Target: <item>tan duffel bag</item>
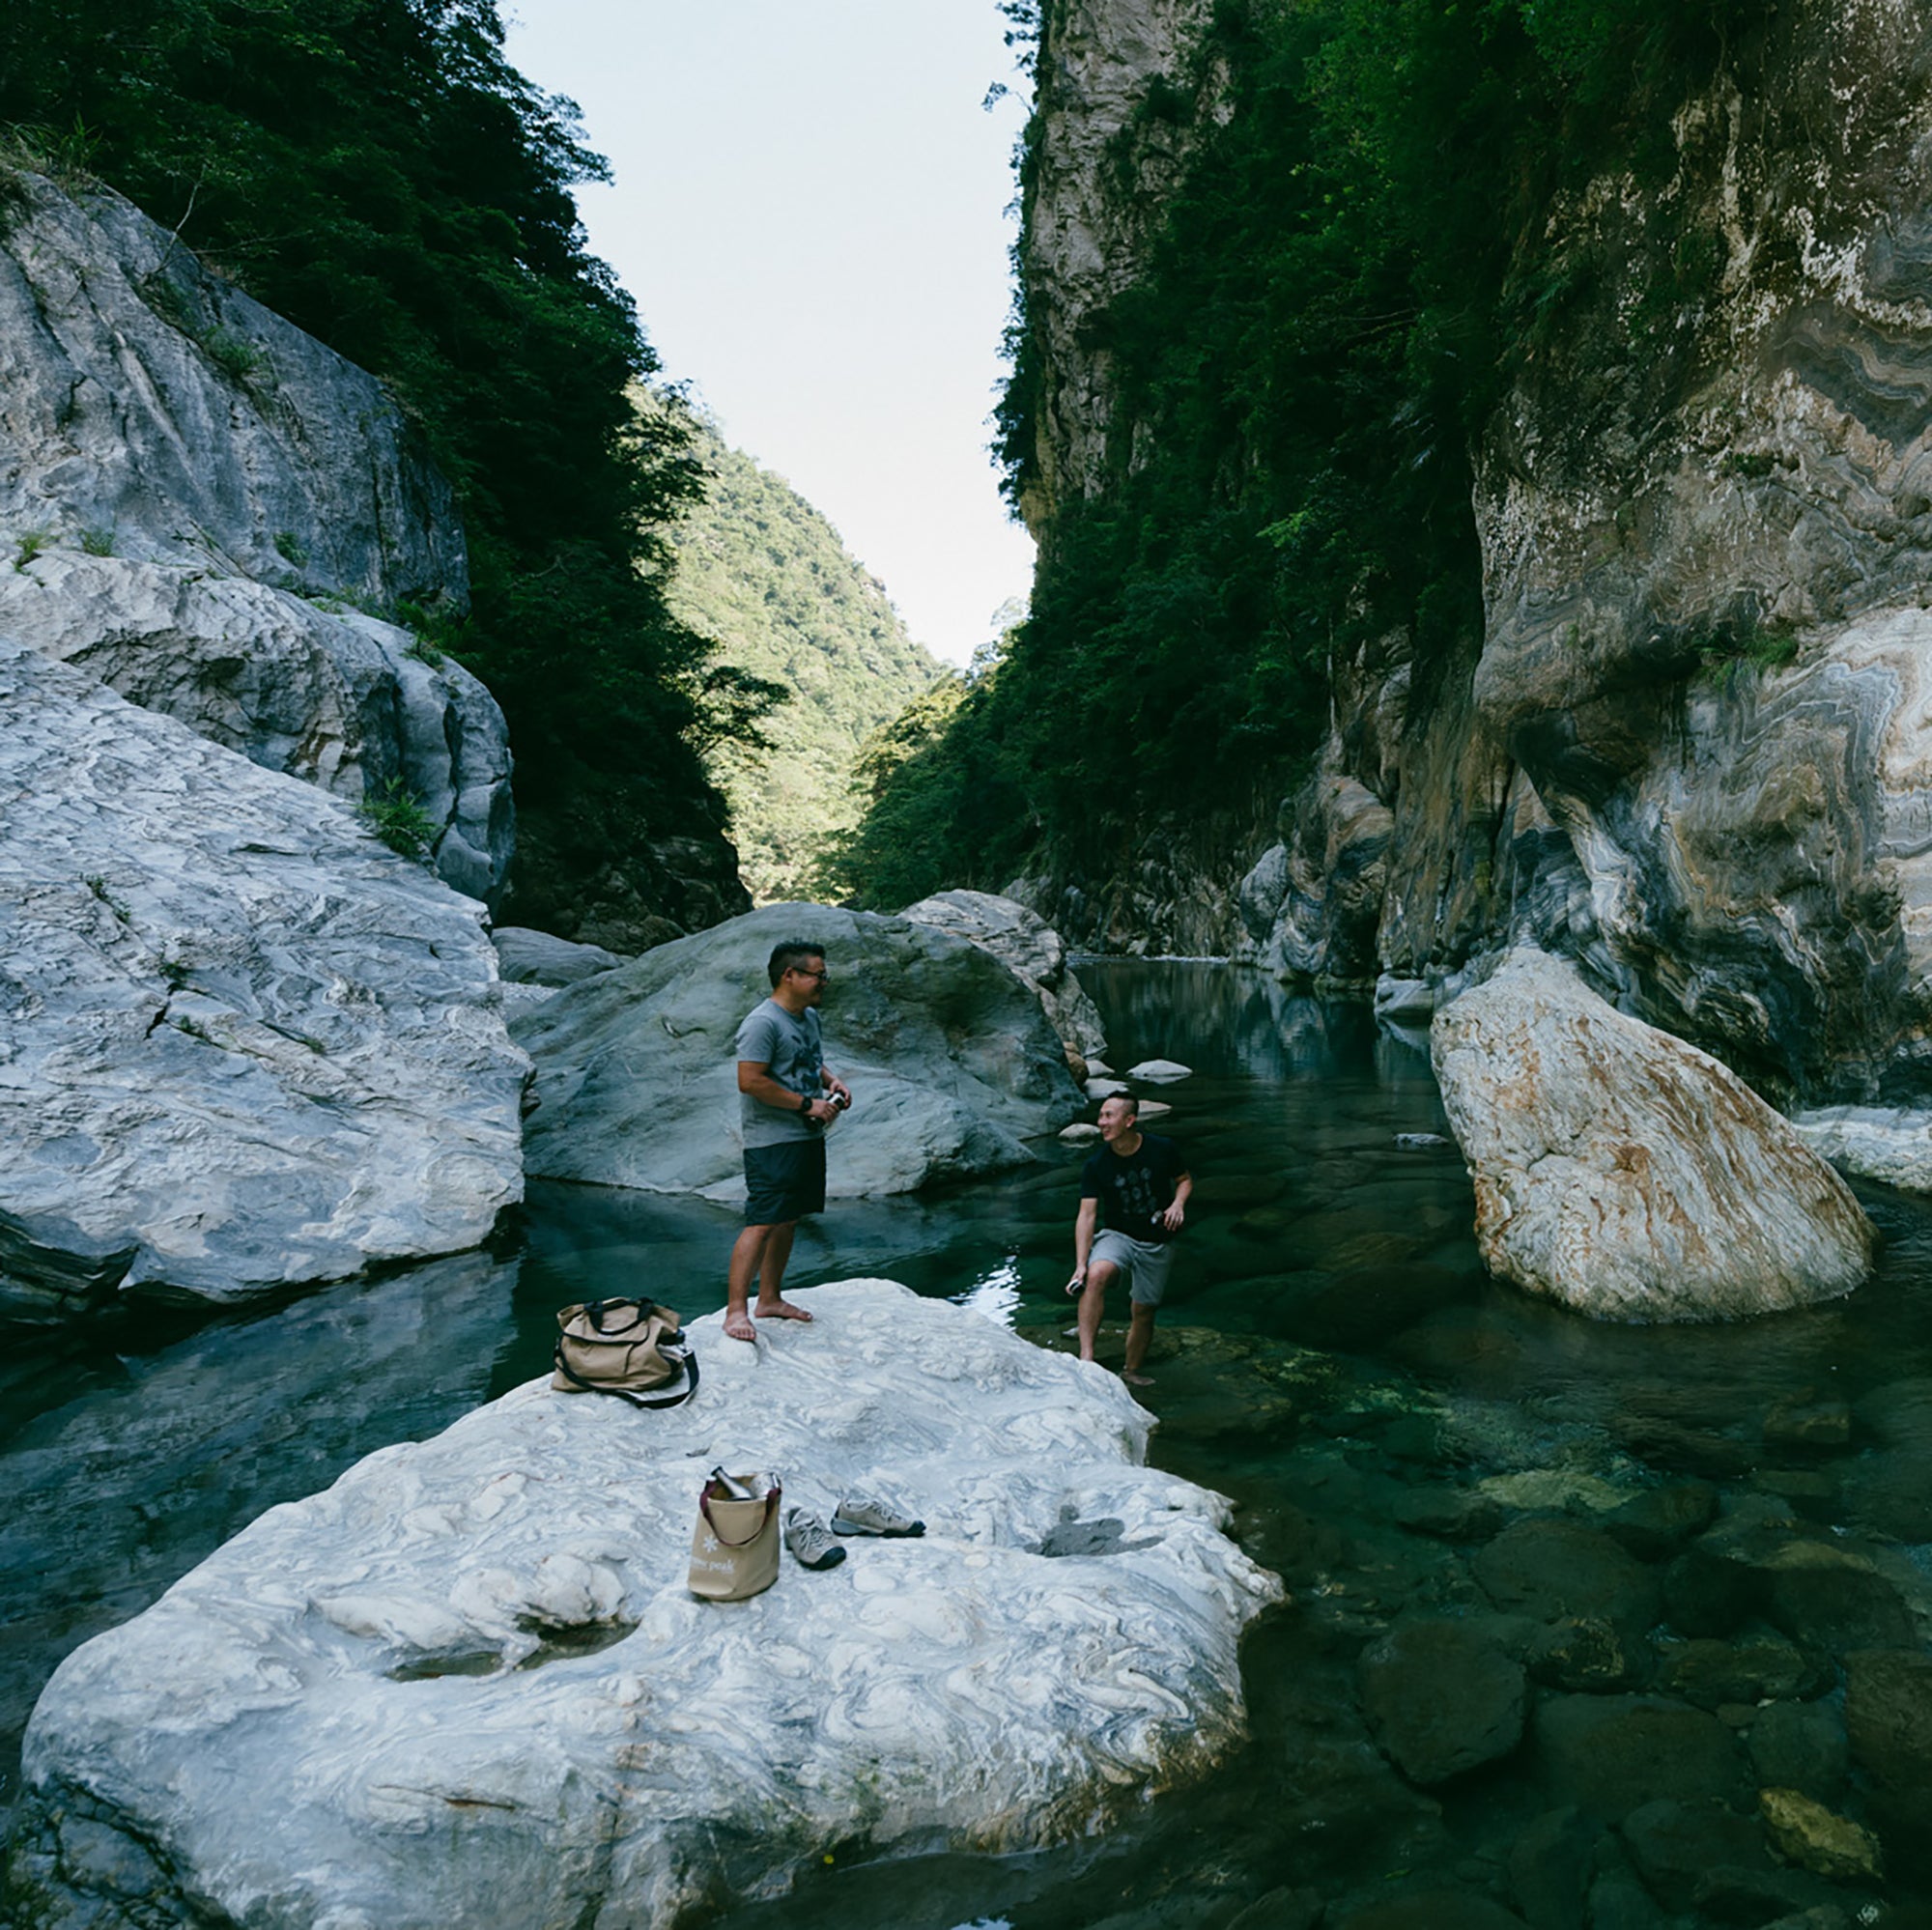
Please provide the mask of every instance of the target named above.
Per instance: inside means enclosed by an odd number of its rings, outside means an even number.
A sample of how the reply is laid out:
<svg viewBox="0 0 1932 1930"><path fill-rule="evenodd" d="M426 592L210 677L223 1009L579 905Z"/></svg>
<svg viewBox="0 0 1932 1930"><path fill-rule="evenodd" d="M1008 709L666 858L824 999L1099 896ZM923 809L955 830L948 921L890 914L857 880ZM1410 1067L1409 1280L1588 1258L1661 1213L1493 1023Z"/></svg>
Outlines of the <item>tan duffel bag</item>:
<svg viewBox="0 0 1932 1930"><path fill-rule="evenodd" d="M780 1562L781 1487L776 1477L761 1473L727 1477L716 1471L702 1488L693 1539L688 1583L693 1594L714 1601L738 1601L765 1591L777 1578ZM751 1498L737 1498L730 1489L751 1490Z"/></svg>
<svg viewBox="0 0 1932 1930"><path fill-rule="evenodd" d="M614 1395L639 1407L669 1407L691 1399L698 1389L698 1369L695 1350L680 1334L680 1317L675 1311L649 1300L614 1299L569 1305L556 1314L560 1333L554 1351L553 1388L561 1391L591 1391Z"/></svg>

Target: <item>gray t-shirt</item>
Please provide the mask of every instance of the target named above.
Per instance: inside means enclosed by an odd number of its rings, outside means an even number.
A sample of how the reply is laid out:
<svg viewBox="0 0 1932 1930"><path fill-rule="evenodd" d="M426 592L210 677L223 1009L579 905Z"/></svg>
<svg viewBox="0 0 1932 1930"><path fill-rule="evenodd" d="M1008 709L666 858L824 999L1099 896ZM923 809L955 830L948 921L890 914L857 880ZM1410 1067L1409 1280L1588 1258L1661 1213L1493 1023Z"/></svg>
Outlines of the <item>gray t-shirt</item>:
<svg viewBox="0 0 1932 1930"><path fill-rule="evenodd" d="M766 999L744 1019L735 1037L738 1061L763 1063L776 1083L803 1096L819 1097L823 1090L820 1076L823 1064L819 1014L810 1008L795 1017L774 999ZM821 1137L824 1126L795 1111L786 1113L744 1093L741 1097L744 1145L764 1146Z"/></svg>

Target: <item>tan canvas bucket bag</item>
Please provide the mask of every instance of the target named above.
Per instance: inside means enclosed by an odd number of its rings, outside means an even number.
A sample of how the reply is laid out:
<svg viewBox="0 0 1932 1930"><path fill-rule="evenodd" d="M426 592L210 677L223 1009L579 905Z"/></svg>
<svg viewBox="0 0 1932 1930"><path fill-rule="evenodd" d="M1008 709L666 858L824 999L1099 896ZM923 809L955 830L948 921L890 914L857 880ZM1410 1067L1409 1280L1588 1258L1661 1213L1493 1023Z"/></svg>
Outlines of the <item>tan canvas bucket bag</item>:
<svg viewBox="0 0 1932 1930"><path fill-rule="evenodd" d="M694 1594L714 1601L740 1601L764 1591L776 1580L780 1565L781 1487L774 1477L756 1474L732 1477L734 1485L764 1490L750 1499L734 1498L717 1477L708 1480L700 1493L698 1515L693 1537L688 1584Z"/></svg>

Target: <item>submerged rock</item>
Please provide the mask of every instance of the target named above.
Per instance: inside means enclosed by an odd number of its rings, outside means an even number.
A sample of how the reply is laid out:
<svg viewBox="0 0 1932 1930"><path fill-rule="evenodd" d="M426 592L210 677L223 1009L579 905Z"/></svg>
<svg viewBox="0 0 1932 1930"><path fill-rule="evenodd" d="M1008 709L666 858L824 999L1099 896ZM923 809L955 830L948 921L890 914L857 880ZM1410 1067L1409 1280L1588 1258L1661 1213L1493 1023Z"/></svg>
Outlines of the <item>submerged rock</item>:
<svg viewBox="0 0 1932 1930"><path fill-rule="evenodd" d="M1405 1621L1364 1651L1358 1664L1364 1708L1385 1751L1410 1780L1426 1785L1439 1783L1511 1753L1522 1736L1527 1695L1524 1671L1478 1623L1443 1619Z"/></svg>
<svg viewBox="0 0 1932 1930"><path fill-rule="evenodd" d="M1666 1798L1690 1803L1714 1797L1736 1808L1747 1787L1746 1766L1732 1735L1716 1717L1665 1698L1639 1695L1548 1694L1537 1704L1532 1726L1539 1756L1540 1788L1611 1822L1643 1804Z"/></svg>
<svg viewBox="0 0 1932 1930"><path fill-rule="evenodd" d="M1066 960L1066 949L1059 933L1034 911L1010 898L970 890L955 890L936 894L906 907L898 916L944 929L986 948L1037 993L1049 1019L1066 1046L1092 1072L1107 1046L1100 1015Z"/></svg>
<svg viewBox="0 0 1932 1930"><path fill-rule="evenodd" d="M1740 1318L1849 1293L1868 1273L1876 1235L1846 1184L1726 1067L1684 1042L1617 1011L1586 987L1572 967L1533 950L1516 951L1494 976L1437 1013L1431 1047L1444 1104L1476 1187L1478 1242L1492 1270L1531 1291L1598 1318L1645 1321Z"/></svg>
<svg viewBox="0 0 1932 1930"><path fill-rule="evenodd" d="M838 1198L893 1193L1029 1162L1025 1139L1056 1132L1082 1108L1058 1039L1024 983L981 947L922 923L813 905L775 905L646 952L633 962L571 987L515 1024L516 1036L535 1059L538 1108L527 1123L528 1170L542 1177L740 1200L743 1196L734 1041L741 1019L769 992L764 964L774 945L800 934L825 946L831 979L822 1011L828 1064L853 1087L855 1105L828 1130L828 1191Z"/></svg>
<svg viewBox="0 0 1932 1930"><path fill-rule="evenodd" d="M379 1451L313 1499L270 1511L138 1618L70 1656L41 1699L26 1741L27 1798L14 1880L45 1883L43 1930L137 1921L116 1899L138 1878L145 1916L247 1922L261 1930L444 1930L453 1922L549 1923L565 1895L571 1920L654 1930L730 1897L778 1895L831 1844L861 1842L875 1854L1021 1850L1078 1835L1115 1808L1205 1770L1242 1735L1238 1635L1281 1589L1225 1538L1226 1503L1140 1462L1151 1422L1112 1377L1038 1349L978 1315L872 1280L808 1291L816 1320L746 1347L724 1341L717 1317L693 1323L705 1373L695 1402L655 1415L532 1381L430 1440ZM706 1467L780 1469L791 1502L828 1514L842 1493L870 1490L927 1521L920 1541L848 1541L845 1562L814 1575L786 1559L771 1591L740 1604L704 1604L685 1588L696 1491ZM1037 1553L1059 1531L1118 1522L1104 1554Z"/></svg>
<svg viewBox="0 0 1932 1930"><path fill-rule="evenodd" d="M348 811L313 788L269 773L33 652L0 641L0 795L9 801L0 848L0 1317L39 1320L114 1293L219 1303L478 1244L523 1190L517 1109L528 1064L505 1036L482 909L383 847Z"/></svg>

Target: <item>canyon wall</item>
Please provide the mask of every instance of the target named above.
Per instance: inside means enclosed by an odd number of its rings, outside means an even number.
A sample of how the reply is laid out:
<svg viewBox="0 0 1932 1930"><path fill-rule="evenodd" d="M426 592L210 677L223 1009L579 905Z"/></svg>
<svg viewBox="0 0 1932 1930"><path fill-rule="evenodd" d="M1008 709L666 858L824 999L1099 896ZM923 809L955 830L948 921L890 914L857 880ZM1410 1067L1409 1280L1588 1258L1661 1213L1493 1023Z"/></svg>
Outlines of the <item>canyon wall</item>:
<svg viewBox="0 0 1932 1930"><path fill-rule="evenodd" d="M1334 661L1330 739L1306 785L1246 828L1247 850L1190 893L1151 894L1135 875L1030 878L1025 895L1084 939L1120 942L1134 918L1065 918L1097 897L1138 911L1142 947L1226 951L1421 1013L1520 937L1577 958L1629 1008L1709 1048L1785 1104L1910 1101L1928 1088L1932 1004L1932 26L1901 0L1803 0L1725 58L1668 122L1668 153L1560 193L1525 246L1558 298L1472 450L1484 611L1481 638L1426 649L1399 629ZM1041 220L1041 205L1084 205L1048 160L1080 150L1055 75L1041 77L1040 179L1027 259L1036 287L1125 285L1138 260L1133 233L1098 218ZM1145 96L1185 63L1186 10L1163 15L1179 37L1152 50L1138 8L1121 7L1109 83L1085 79L1083 99ZM1104 362L1072 328L1055 392L1100 399L1091 420L1107 427ZM1047 415L1043 473L1086 475L1094 432ZM1095 167L1084 191L1103 199L1122 178Z"/></svg>

